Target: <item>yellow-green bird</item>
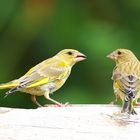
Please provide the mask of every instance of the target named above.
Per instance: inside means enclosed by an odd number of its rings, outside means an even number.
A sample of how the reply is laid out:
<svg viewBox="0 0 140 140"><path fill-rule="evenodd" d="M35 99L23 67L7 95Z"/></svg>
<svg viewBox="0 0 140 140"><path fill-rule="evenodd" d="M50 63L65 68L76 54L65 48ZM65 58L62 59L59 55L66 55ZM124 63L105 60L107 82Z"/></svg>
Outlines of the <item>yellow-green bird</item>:
<svg viewBox="0 0 140 140"><path fill-rule="evenodd" d="M107 56L109 58L115 61L116 63L116 65L113 71L112 80L114 81L113 84L114 92L116 96L116 99L119 98L121 99L123 104L122 111L122 112L126 112L130 114L136 114L135 110L134 109L134 105L137 101L137 100L140 96L140 63L139 61L134 54L130 50L126 49L118 49L116 50Z"/></svg>
<svg viewBox="0 0 140 140"><path fill-rule="evenodd" d="M44 95L45 98L53 102L59 106L62 106L62 104L57 101L53 100L55 99L50 98L50 94L54 92L63 86L64 82L65 83L71 72L71 70L75 63L86 59L86 56L78 51L73 49L64 49L54 56L40 63L34 67L29 70L25 75L20 78L7 83L3 84L0 85L0 89L10 88L8 89L10 89L7 93L6 91L6 96L14 92L19 91L20 91L31 94L32 95L31 98L34 103L39 106L43 106L39 104L36 99L36 96L40 96Z"/></svg>

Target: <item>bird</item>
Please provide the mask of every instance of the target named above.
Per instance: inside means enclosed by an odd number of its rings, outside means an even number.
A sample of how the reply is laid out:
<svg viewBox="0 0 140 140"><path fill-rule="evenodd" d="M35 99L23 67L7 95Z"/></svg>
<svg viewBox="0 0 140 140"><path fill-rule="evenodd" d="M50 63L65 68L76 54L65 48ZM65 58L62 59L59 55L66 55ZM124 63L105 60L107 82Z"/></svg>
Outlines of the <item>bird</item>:
<svg viewBox="0 0 140 140"><path fill-rule="evenodd" d="M0 84L0 89L10 89L5 93L6 97L11 94L17 91L25 92L26 93L31 94L31 98L32 102L36 104L37 106L42 107L42 105L36 100L36 96L43 96L47 99L54 103L58 106L63 106L63 104L51 98L50 95L62 87L70 75L71 73L72 68L77 62L85 60L88 57L82 53L74 49L64 49L52 57L45 60L38 64L32 68L24 75L18 79L10 81L10 82L2 84Z"/></svg>
<svg viewBox="0 0 140 140"><path fill-rule="evenodd" d="M122 101L122 113L135 114L137 114L135 110L134 111L134 106L137 102L138 98L140 98L140 63L138 59L131 50L127 49L123 49L119 48L121 49L117 49L108 55L106 56L114 61L115 61L116 65L113 70L112 78L113 82L113 87L116 98L115 102L117 99L121 99Z"/></svg>

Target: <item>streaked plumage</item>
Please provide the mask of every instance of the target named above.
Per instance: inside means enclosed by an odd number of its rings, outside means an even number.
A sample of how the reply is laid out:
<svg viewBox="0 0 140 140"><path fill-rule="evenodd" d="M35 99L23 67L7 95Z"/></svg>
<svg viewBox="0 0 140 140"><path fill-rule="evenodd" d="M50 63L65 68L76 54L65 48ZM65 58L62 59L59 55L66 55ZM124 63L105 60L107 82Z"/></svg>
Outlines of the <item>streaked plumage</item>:
<svg viewBox="0 0 140 140"><path fill-rule="evenodd" d="M113 86L116 97L116 99L119 98L122 100L123 108L122 107L122 112L126 112L130 114L136 114L135 110L134 109L134 103L136 102L140 95L140 65L139 61L136 57L130 50L124 49L118 49L116 50L107 56L108 57L116 62L116 65L113 71L112 79L114 82L113 81Z"/></svg>
<svg viewBox="0 0 140 140"><path fill-rule="evenodd" d="M18 79L12 81L8 83L0 85L0 89L9 88L11 89L6 93L6 96L14 92L19 91L25 92L31 94L32 96L32 101L38 105L38 106L42 106L36 101L36 96L40 96L44 95L45 98L55 103L60 106L62 105L62 104L50 98L49 94L54 92L63 86L63 85L69 76L71 72L71 69L75 63L83 60L86 59L86 56L76 50L72 49L66 49L61 51L53 57L46 60L37 65L29 70L25 75Z"/></svg>

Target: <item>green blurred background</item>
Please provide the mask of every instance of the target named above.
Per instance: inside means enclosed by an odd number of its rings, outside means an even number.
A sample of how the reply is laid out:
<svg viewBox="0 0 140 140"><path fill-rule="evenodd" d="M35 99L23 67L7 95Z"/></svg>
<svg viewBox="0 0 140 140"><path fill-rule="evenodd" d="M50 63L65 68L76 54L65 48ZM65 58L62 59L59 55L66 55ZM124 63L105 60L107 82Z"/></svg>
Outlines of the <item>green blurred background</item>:
<svg viewBox="0 0 140 140"><path fill-rule="evenodd" d="M111 77L114 65L114 62L106 58L106 55L117 48L126 48L131 49L140 59L140 1L136 0L82 0L1 0L0 3L0 79L1 83L7 82L14 79L18 78L27 72L32 67L47 58L52 56L64 48L73 48L78 50L87 55L88 59L75 65L73 69L70 77L62 88L53 94L51 97L63 103L68 102L72 104L75 103L83 104L108 103L114 99ZM18 107L25 108L36 108L36 106L31 102L30 95L19 92L15 93L4 99L4 94L7 90L0 90L0 106ZM42 104L51 103L42 97L38 97L38 99Z"/></svg>

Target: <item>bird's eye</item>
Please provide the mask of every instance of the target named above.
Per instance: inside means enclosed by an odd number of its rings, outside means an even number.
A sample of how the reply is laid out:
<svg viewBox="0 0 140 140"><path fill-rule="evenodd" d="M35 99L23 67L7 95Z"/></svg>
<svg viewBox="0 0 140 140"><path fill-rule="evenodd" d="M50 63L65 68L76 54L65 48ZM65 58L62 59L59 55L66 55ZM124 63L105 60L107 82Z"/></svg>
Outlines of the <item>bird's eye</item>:
<svg viewBox="0 0 140 140"><path fill-rule="evenodd" d="M74 53L70 52L67 52L68 55L72 55Z"/></svg>
<svg viewBox="0 0 140 140"><path fill-rule="evenodd" d="M119 51L117 52L119 56L120 55L123 54Z"/></svg>

